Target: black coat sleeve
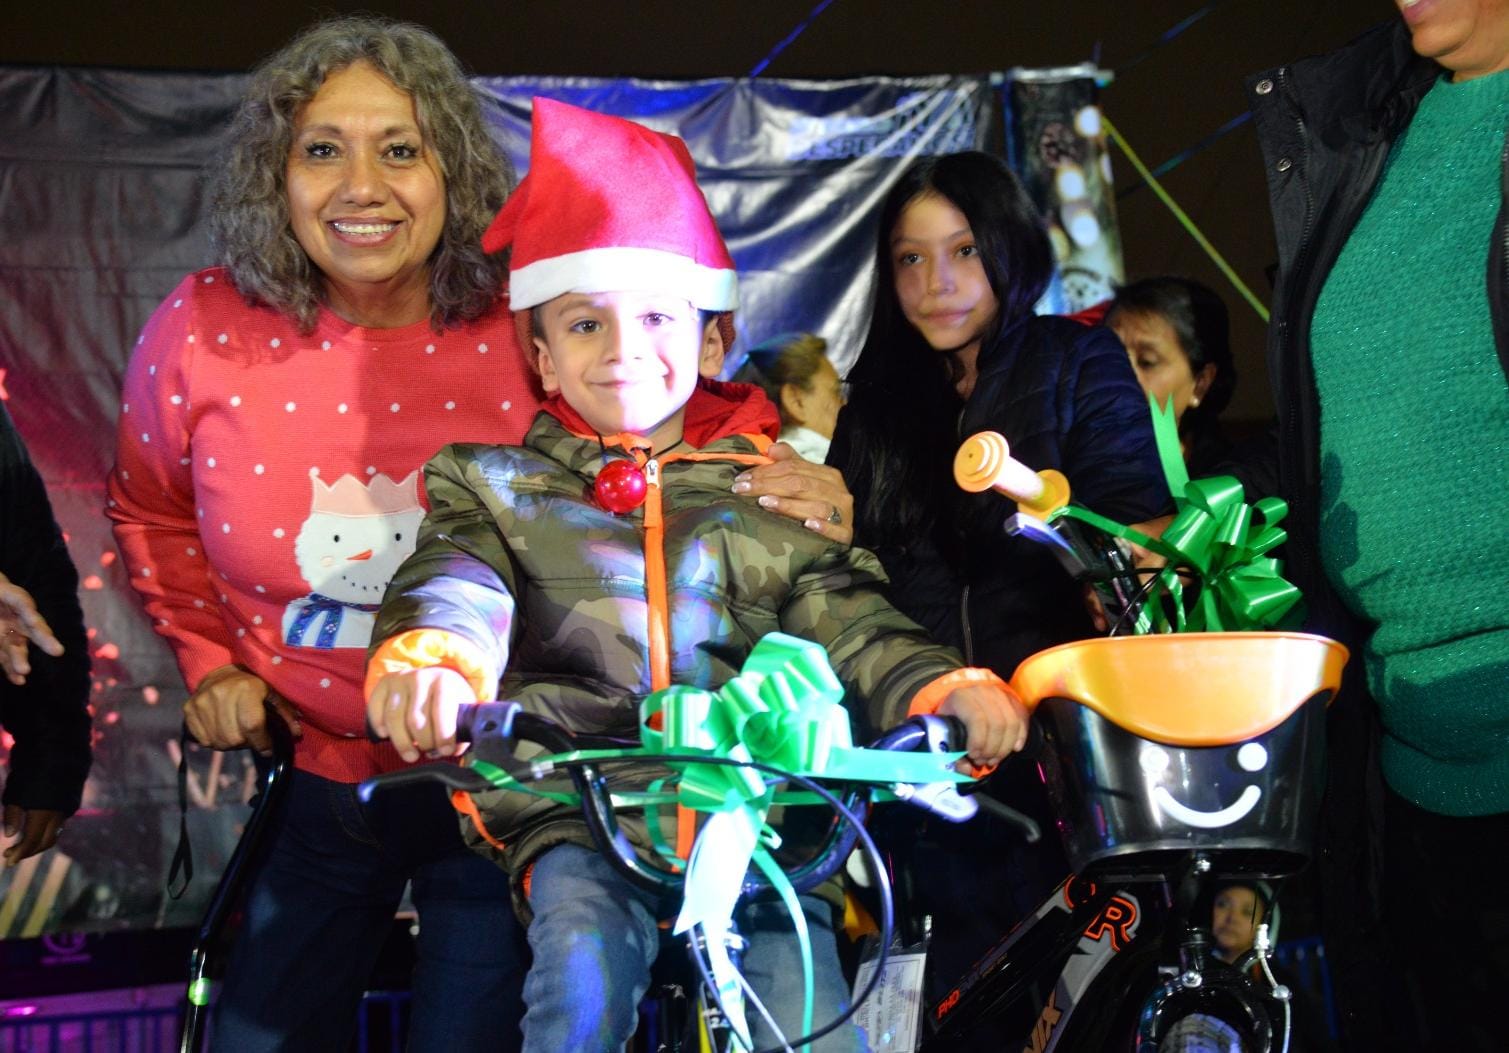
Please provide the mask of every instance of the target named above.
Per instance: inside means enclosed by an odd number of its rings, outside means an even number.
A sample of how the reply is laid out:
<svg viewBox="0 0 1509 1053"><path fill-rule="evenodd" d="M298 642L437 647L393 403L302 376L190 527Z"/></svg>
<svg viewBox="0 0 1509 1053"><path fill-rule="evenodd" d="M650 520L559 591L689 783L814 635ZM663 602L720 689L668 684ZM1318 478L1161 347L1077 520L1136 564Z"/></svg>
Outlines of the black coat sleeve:
<svg viewBox="0 0 1509 1053"><path fill-rule="evenodd" d="M25 685L19 687L0 677L0 722L13 739L3 795L3 804L73 813L78 807L90 765L89 658L83 618L77 595L78 580L41 479L5 408L0 404L0 572L28 592L66 650L56 659L33 647L29 656L32 669Z"/></svg>

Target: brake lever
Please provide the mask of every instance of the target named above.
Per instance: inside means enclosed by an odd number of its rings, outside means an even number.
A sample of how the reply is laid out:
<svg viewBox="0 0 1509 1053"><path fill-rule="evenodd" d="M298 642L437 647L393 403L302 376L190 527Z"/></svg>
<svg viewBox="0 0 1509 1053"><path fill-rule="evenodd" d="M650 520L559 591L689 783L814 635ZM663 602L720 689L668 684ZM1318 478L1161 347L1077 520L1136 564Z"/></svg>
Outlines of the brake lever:
<svg viewBox="0 0 1509 1053"><path fill-rule="evenodd" d="M1083 555L1066 537L1043 520L1027 513L1018 512L1009 517L1004 523L1005 533L1015 536L1019 536L1048 547L1064 570L1077 581L1086 579L1090 573L1090 567Z"/></svg>
<svg viewBox="0 0 1509 1053"><path fill-rule="evenodd" d="M972 797L965 797L959 794L954 783L948 781L923 784L897 783L888 787L897 799L928 811L950 822L961 823L975 817L979 810L978 801Z"/></svg>
<svg viewBox="0 0 1509 1053"><path fill-rule="evenodd" d="M368 802L376 791L436 782L450 789L473 793L487 791L495 788L491 781L472 769L449 763L430 763L383 773L364 780L359 784L357 790L358 798L364 803Z"/></svg>
<svg viewBox="0 0 1509 1053"><path fill-rule="evenodd" d="M1041 840L1041 827L1034 819L987 794L973 792L966 794L960 793L959 784L949 780L934 783L920 784L896 783L888 787L898 799L928 811L950 822L961 823L975 817L982 808L1017 830L1026 843L1033 844ZM912 718L921 724L928 751L932 753L955 752L963 747L964 727L956 718L924 715ZM1033 724L1029 729L1029 750L1041 749L1041 733Z"/></svg>
<svg viewBox="0 0 1509 1053"><path fill-rule="evenodd" d="M900 800L928 811L950 822L963 823L978 814L979 806L975 800L959 794L956 783L948 780L922 784L894 783L889 786L890 791ZM928 753L941 754L955 751L955 740L963 737L963 727L957 720L931 715L921 715L913 718L922 728Z"/></svg>

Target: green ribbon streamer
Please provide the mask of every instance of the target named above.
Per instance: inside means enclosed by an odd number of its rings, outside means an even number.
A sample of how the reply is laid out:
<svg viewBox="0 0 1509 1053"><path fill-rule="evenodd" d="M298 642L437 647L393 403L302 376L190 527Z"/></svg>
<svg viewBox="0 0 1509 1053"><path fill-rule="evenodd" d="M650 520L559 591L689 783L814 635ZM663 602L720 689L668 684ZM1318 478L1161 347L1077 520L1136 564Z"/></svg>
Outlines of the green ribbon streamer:
<svg viewBox="0 0 1509 1053"><path fill-rule="evenodd" d="M1286 532L1278 525L1289 511L1285 501L1269 497L1247 505L1241 483L1226 475L1190 481L1183 459L1171 402L1161 408L1150 395L1154 432L1170 491L1175 499L1176 513L1160 538L1154 538L1074 505L1059 509L1048 518L1071 517L1165 557L1169 564L1157 574L1133 628L1135 633L1162 632L1242 631L1269 629L1279 624L1295 608L1301 592L1282 577L1280 561L1268 555L1286 540ZM1193 578L1194 589L1186 585L1185 577Z"/></svg>
<svg viewBox="0 0 1509 1053"><path fill-rule="evenodd" d="M1151 392L1148 397L1153 420L1156 446L1169 490L1176 501L1182 497L1189 482L1189 476L1178 434L1177 421L1174 414L1172 395L1161 407Z"/></svg>

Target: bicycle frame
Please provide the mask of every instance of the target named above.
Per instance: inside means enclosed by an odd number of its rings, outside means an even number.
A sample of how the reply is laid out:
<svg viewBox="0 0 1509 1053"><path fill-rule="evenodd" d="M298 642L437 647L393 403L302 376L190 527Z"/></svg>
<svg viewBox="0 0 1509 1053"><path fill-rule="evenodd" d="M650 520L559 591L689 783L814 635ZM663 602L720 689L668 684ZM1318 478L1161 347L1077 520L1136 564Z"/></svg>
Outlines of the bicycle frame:
<svg viewBox="0 0 1509 1053"><path fill-rule="evenodd" d="M1034 912L1011 931L926 1012L927 1037L923 1049L951 1049L974 1029L1006 1015L1048 975L1050 969L1062 963L1052 988L1041 1007L1025 1047L1034 1051L1052 1049L1095 980L1112 959L1130 948L1145 924L1145 901L1129 887L1098 884L1070 876Z"/></svg>
<svg viewBox="0 0 1509 1053"><path fill-rule="evenodd" d="M273 755L262 779L252 813L215 890L190 952L185 1011L179 1037L179 1053L198 1053L203 1043L214 981L211 977L213 969L221 965L215 956L233 914L242 904L256 859L282 805L291 776L294 749L291 730L268 699L265 708L266 725L273 743Z"/></svg>
<svg viewBox="0 0 1509 1053"><path fill-rule="evenodd" d="M927 1008L921 1053L941 1053L977 1044L982 1029L1017 1038L1024 1053L1058 1051L1157 1050L1156 1036L1185 1009L1235 1018L1253 1053L1273 1049L1269 1001L1280 1007L1286 995L1264 989L1242 969L1211 968L1203 953L1204 938L1190 939L1190 912L1207 880L1207 857L1195 855L1180 883L1139 880L1099 883L1076 876L1067 877L1042 904L989 951L940 999ZM1201 1003L1192 1010L1181 1002Z"/></svg>

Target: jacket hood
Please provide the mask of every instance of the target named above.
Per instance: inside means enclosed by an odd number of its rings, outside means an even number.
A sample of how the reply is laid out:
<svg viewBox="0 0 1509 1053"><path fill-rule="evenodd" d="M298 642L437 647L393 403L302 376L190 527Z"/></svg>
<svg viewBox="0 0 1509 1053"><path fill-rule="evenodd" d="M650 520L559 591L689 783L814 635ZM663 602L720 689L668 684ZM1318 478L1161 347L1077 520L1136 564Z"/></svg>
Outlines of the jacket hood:
<svg viewBox="0 0 1509 1053"><path fill-rule="evenodd" d="M777 409L757 385L701 379L686 405L683 426L684 441L691 447L701 448L721 439L738 435L758 435L776 441L781 427ZM542 408L557 419L569 431L581 437L597 437L598 433L557 393L546 399ZM605 441L617 437L601 436Z"/></svg>

